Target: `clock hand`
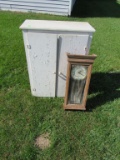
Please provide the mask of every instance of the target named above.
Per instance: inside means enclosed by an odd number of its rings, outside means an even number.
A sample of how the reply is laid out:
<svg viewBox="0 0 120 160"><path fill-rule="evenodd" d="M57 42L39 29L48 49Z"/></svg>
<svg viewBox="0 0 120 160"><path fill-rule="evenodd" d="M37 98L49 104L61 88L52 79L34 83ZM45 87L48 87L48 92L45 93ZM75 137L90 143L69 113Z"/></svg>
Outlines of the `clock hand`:
<svg viewBox="0 0 120 160"><path fill-rule="evenodd" d="M82 75L84 76L84 74L81 74L81 71L77 72Z"/></svg>
<svg viewBox="0 0 120 160"><path fill-rule="evenodd" d="M86 75L82 74L80 74L84 76Z"/></svg>

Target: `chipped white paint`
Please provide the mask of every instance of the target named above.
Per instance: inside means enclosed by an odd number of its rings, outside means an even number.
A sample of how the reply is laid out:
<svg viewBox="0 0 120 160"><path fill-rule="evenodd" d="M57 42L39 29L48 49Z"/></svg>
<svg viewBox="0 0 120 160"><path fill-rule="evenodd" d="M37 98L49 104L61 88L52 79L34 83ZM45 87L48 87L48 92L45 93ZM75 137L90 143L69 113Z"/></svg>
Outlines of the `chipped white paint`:
<svg viewBox="0 0 120 160"><path fill-rule="evenodd" d="M86 22L67 22L55 21L33 20L26 20L20 27L23 31L24 41L28 66L29 77L30 79L31 91L34 96L43 97L53 97L57 96L59 97L63 97L65 93L66 73L67 65L66 52L68 52L72 54L89 54L89 50L91 42L93 32L95 32L94 28L88 23Z"/></svg>
<svg viewBox="0 0 120 160"><path fill-rule="evenodd" d="M55 97L55 91L56 75L51 73L54 71L56 71L56 59L57 41L57 36L54 34L47 34L36 32L29 31L31 32L28 32L28 40L30 45L32 46L30 51L29 54L30 61L32 68L32 77L34 84L34 88L37 90L32 90L32 94L35 96L46 97Z"/></svg>

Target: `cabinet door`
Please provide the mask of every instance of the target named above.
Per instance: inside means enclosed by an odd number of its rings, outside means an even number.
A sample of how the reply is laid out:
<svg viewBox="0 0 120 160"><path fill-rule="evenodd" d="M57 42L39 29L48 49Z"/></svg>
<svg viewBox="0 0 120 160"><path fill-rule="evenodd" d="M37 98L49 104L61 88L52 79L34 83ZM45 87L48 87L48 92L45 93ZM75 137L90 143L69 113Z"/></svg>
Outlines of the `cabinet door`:
<svg viewBox="0 0 120 160"><path fill-rule="evenodd" d="M26 46L27 54L28 68L30 81L32 94L35 96L44 97L55 97L56 75L54 72L56 72L56 61L57 43L57 36L54 34L38 33L40 32L34 31L28 31L27 36L27 48Z"/></svg>
<svg viewBox="0 0 120 160"><path fill-rule="evenodd" d="M65 95L66 78L67 66L67 58L66 54L67 52L71 54L84 54L82 55L88 54L90 43L90 39L89 35L61 35L59 36L58 49L58 71L57 82L57 86L56 84L57 88L56 90L57 92L57 96L60 97L64 97Z"/></svg>

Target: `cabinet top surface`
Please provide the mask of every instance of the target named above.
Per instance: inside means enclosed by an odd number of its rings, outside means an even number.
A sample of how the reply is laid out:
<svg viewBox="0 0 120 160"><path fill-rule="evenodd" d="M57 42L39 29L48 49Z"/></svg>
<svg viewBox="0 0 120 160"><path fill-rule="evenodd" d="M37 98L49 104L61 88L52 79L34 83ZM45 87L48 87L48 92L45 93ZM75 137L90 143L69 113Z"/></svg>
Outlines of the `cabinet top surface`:
<svg viewBox="0 0 120 160"><path fill-rule="evenodd" d="M68 31L77 32L75 31L80 32L95 32L95 29L87 22L80 22L64 21L58 21L42 20L25 20L21 26L20 25L20 29L36 30L40 30L53 31Z"/></svg>

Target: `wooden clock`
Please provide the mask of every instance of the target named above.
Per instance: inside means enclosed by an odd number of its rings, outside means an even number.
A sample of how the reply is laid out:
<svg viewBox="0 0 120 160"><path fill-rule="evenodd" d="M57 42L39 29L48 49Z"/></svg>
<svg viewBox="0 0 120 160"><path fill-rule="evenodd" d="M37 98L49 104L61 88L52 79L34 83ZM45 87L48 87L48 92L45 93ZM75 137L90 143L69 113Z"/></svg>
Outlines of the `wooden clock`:
<svg viewBox="0 0 120 160"><path fill-rule="evenodd" d="M69 109L70 110L86 110L86 105L87 97L90 81L91 76L92 66L96 57L97 57L95 54L91 55L74 55L67 53L68 64L67 69L66 87L65 96L64 104L63 106L65 110Z"/></svg>

